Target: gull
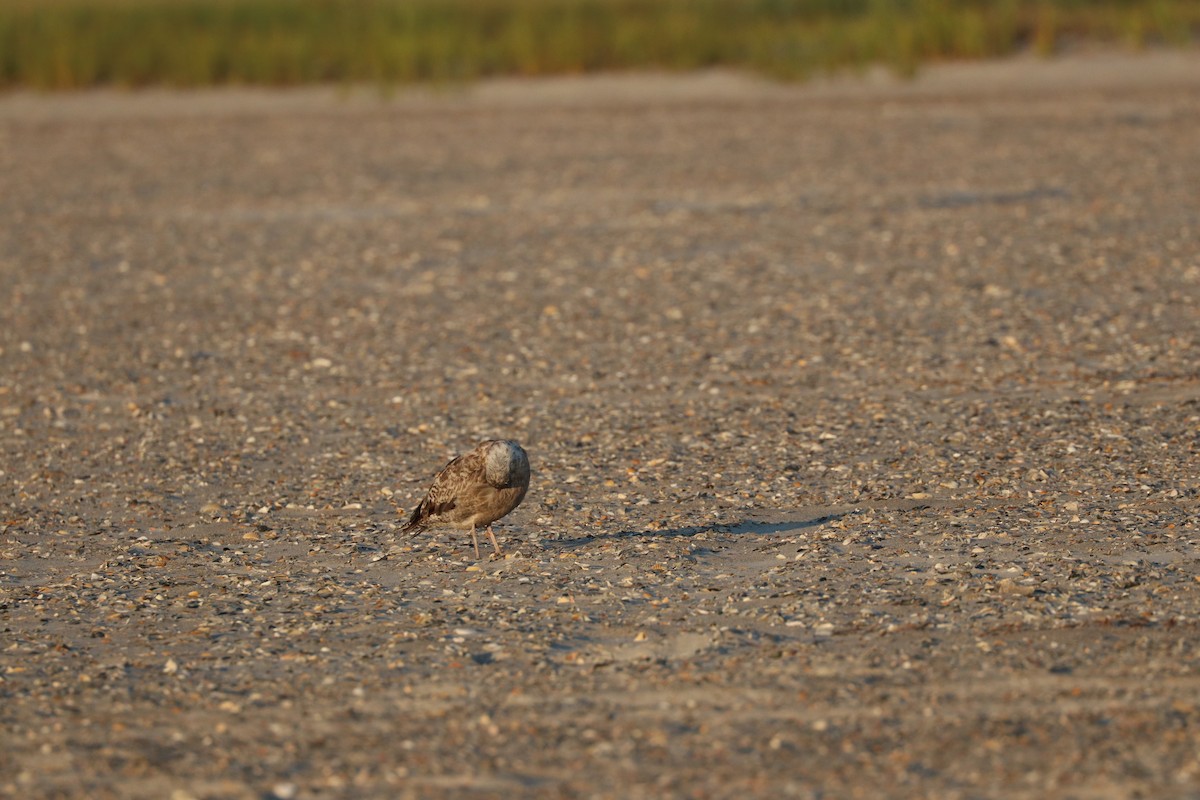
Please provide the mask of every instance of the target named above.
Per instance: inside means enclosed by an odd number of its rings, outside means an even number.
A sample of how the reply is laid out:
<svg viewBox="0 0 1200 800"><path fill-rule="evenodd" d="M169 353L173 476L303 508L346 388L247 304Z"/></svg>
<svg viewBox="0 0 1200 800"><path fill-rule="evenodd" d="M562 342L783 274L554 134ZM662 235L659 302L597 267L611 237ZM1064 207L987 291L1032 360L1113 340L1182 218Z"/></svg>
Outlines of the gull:
<svg viewBox="0 0 1200 800"><path fill-rule="evenodd" d="M497 556L502 554L490 525L514 510L523 501L530 482L530 464L525 450L514 440L485 440L470 451L456 457L437 473L425 497L414 509L401 530L407 532L422 530L431 525L447 525L470 530L476 558L481 558L475 529L484 526Z"/></svg>

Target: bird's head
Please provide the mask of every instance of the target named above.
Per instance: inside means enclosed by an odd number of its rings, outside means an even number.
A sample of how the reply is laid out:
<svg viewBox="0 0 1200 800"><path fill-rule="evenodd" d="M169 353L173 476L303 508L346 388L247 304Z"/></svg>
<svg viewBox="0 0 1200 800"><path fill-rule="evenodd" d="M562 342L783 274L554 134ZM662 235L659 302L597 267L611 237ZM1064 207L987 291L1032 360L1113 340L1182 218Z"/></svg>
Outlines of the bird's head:
<svg viewBox="0 0 1200 800"><path fill-rule="evenodd" d="M524 450L517 442L509 440L498 440L491 443L485 458L485 475L488 482L495 486L508 486L520 472L528 470L528 459Z"/></svg>

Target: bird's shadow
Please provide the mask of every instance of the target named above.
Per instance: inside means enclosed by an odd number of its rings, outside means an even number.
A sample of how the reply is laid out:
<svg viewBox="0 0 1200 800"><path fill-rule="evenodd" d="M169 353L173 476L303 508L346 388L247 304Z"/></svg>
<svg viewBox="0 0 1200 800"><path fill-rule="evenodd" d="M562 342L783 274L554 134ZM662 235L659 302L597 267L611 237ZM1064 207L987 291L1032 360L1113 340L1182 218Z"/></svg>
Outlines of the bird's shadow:
<svg viewBox="0 0 1200 800"><path fill-rule="evenodd" d="M718 533L730 535L768 535L800 531L840 519L854 512L850 511L840 511L816 516L807 516L797 519L768 522L745 520L737 523L706 526L691 526L672 529L653 530L645 529L625 530L587 535L558 541L559 546L567 548L580 547L598 541L611 540L689 538L702 533Z"/></svg>

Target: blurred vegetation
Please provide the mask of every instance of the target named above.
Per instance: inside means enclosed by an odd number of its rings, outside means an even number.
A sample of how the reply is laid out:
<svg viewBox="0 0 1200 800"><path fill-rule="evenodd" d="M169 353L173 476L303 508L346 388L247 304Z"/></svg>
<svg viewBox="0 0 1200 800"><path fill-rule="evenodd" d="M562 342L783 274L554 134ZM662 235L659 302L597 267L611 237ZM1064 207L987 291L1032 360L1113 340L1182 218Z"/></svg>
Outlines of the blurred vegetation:
<svg viewBox="0 0 1200 800"><path fill-rule="evenodd" d="M1200 0L0 0L0 88L63 89L96 86L251 84L285 85L315 82L376 82L384 84L459 81L494 75L538 75L649 68L679 70L716 66L743 68L786 79L881 62L907 75L929 60L992 58L1027 49L1049 55L1068 42L1099 42L1134 47L1161 44L1193 47L1200 37Z"/></svg>

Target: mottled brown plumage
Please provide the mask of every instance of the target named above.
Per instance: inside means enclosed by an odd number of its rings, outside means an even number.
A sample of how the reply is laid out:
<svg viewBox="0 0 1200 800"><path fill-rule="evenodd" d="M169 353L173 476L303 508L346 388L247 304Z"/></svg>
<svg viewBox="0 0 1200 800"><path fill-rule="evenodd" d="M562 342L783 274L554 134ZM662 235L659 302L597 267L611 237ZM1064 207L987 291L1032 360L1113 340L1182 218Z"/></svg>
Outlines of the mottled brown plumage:
<svg viewBox="0 0 1200 800"><path fill-rule="evenodd" d="M449 525L470 530L476 556L480 557L476 533L476 528L484 526L496 553L500 556L500 549L491 528L492 523L508 514L521 503L529 486L530 468L527 454L517 442L510 440L486 440L470 451L451 460L435 477L425 497L413 510L402 530L408 532L422 529L430 525Z"/></svg>

